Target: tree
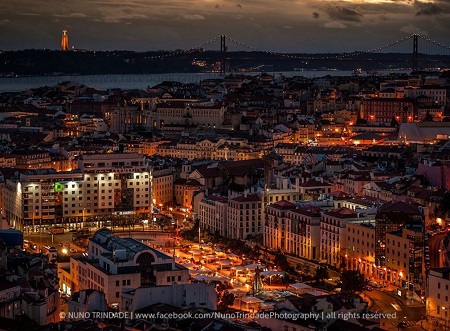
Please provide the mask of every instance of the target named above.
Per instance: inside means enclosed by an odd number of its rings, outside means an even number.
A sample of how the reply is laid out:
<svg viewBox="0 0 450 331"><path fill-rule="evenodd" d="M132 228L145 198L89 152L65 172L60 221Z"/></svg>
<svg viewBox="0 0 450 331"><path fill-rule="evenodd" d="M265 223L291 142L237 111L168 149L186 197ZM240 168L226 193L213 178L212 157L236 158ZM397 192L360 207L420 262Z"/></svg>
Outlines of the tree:
<svg viewBox="0 0 450 331"><path fill-rule="evenodd" d="M341 290L342 294L348 297L353 297L356 292L361 292L364 288L366 284L366 280L364 275L358 270L345 270L341 276L341 283L342 281Z"/></svg>
<svg viewBox="0 0 450 331"><path fill-rule="evenodd" d="M235 298L234 294L227 292L229 291L224 291L226 292L223 292L221 299L218 305L218 310L221 311L225 311L229 306L233 305Z"/></svg>
<svg viewBox="0 0 450 331"><path fill-rule="evenodd" d="M430 113L428 109L427 112L423 120L423 122L431 122L433 121L433 117Z"/></svg>
<svg viewBox="0 0 450 331"><path fill-rule="evenodd" d="M319 265L316 269L314 278L317 285L318 284L324 284L324 280L329 278L329 274L327 266L323 265Z"/></svg>
<svg viewBox="0 0 450 331"><path fill-rule="evenodd" d="M391 127L398 127L399 125L399 123L395 117L396 116L393 116L391 122Z"/></svg>
<svg viewBox="0 0 450 331"><path fill-rule="evenodd" d="M450 191L446 191L440 204L440 216L445 217L450 210Z"/></svg>
<svg viewBox="0 0 450 331"><path fill-rule="evenodd" d="M288 272L292 272L296 271L294 269L289 263L286 256L280 251L279 251L275 254L274 263L283 271Z"/></svg>

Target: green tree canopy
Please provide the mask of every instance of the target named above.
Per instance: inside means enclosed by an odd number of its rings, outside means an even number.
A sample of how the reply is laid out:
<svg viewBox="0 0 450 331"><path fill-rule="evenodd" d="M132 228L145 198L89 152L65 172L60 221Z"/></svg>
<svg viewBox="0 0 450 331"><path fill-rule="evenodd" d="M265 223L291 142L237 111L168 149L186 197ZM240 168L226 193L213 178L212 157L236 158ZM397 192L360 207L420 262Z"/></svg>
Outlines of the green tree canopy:
<svg viewBox="0 0 450 331"><path fill-rule="evenodd" d="M364 288L366 284L366 280L364 275L358 270L345 270L341 276L341 280L342 284L341 291L342 294L349 297L353 297L357 292L361 292Z"/></svg>
<svg viewBox="0 0 450 331"><path fill-rule="evenodd" d="M323 265L321 265L316 268L316 269L314 278L316 282L316 284L323 284L325 279L328 279L329 277L329 272L327 266Z"/></svg>

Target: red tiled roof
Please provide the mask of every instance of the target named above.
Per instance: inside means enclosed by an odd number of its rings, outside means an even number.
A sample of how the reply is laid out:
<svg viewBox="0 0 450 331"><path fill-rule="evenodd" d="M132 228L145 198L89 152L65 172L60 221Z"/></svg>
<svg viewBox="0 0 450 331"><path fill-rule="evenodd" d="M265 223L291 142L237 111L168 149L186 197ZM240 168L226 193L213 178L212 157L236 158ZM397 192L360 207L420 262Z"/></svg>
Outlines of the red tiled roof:
<svg viewBox="0 0 450 331"><path fill-rule="evenodd" d="M354 211L350 209L345 207L340 207L342 208L335 209L325 213L326 214L332 216L334 216L340 218L353 218L357 217L357 213Z"/></svg>
<svg viewBox="0 0 450 331"><path fill-rule="evenodd" d="M231 199L231 201L242 202L261 202L261 197L256 194L250 194L245 197L244 195L237 197Z"/></svg>
<svg viewBox="0 0 450 331"><path fill-rule="evenodd" d="M297 206L295 204L291 202L286 200L281 200L283 201L279 201L272 204L270 205L274 208L281 209L293 209Z"/></svg>

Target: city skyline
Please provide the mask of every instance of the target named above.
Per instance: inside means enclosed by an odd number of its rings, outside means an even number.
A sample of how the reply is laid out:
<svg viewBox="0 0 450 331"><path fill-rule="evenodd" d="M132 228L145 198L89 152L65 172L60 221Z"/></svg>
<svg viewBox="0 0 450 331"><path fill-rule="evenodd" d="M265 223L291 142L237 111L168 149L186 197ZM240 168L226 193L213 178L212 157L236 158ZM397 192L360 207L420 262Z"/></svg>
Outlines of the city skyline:
<svg viewBox="0 0 450 331"><path fill-rule="evenodd" d="M136 0L121 2L115 0L67 2L62 7L58 1L50 0L44 4L31 0L12 1L4 0L0 6L0 32L2 37L1 50L40 49L60 49L61 30L68 30L71 48L94 50L123 50L146 51L165 49L187 49L192 48L220 35L225 34L257 48L282 52L340 52L370 49L417 33L445 44L445 37L450 31L449 15L450 11L450 0L425 1L415 0L380 0L324 1L312 0L302 1L280 0L249 1L207 0L193 2L188 0L147 2Z"/></svg>

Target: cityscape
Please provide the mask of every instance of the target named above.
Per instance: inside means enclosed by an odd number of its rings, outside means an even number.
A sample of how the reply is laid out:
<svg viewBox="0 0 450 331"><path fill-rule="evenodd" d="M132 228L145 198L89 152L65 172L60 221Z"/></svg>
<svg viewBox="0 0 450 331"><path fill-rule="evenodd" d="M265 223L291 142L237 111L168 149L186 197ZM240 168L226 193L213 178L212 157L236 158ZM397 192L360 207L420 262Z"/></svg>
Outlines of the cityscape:
<svg viewBox="0 0 450 331"><path fill-rule="evenodd" d="M427 43L448 51L449 47L417 32L370 51L306 56L296 53L265 52L223 34L194 49L158 52L152 55L89 51L72 47L70 27L58 30L58 50L0 51L0 89L0 330L108 330L277 331L450 330L450 69L450 55L429 50L427 54L420 52ZM152 84L111 80L106 88L78 80L105 61L97 75L164 72L175 62L181 64ZM405 43L409 46L404 56L379 52ZM259 54L291 60L288 68ZM220 41L220 51L205 50L205 45ZM248 48L230 55L229 43ZM427 16L428 4L418 0L415 5ZM377 62L377 71L364 65ZM130 72L120 67L137 64ZM29 78L26 88L17 83ZM43 84L51 76L58 82Z"/></svg>

